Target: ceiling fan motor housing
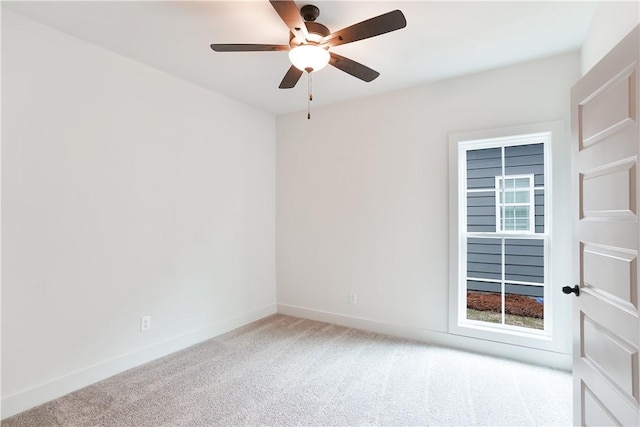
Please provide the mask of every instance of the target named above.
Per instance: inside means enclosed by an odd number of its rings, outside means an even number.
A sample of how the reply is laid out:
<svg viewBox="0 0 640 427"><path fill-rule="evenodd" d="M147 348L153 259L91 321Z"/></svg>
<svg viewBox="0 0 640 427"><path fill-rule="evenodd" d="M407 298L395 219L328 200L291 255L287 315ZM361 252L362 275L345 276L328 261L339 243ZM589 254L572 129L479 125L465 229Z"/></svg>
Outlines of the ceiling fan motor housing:
<svg viewBox="0 0 640 427"><path fill-rule="evenodd" d="M309 22L310 21L312 22L316 20L320 13L319 8L313 5L306 5L301 8L301 15L305 21Z"/></svg>

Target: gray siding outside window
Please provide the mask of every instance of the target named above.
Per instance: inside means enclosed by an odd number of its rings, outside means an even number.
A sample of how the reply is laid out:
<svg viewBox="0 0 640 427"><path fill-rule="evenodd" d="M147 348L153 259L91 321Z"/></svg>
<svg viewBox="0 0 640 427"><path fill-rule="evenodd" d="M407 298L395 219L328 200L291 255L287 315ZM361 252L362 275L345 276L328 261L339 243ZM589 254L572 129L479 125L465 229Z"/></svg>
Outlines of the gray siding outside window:
<svg viewBox="0 0 640 427"><path fill-rule="evenodd" d="M534 190L535 204L535 233L545 233L544 226L544 190Z"/></svg>
<svg viewBox="0 0 640 427"><path fill-rule="evenodd" d="M542 240L528 239L506 239L505 244L505 276L506 280L515 281L540 283L544 283L544 243Z"/></svg>
<svg viewBox="0 0 640 427"><path fill-rule="evenodd" d="M543 296L543 288L539 286L512 282L526 282L544 284L544 244L542 240L534 239L510 239L506 238L504 247L505 253L505 290L507 294L515 294L531 296ZM471 291L490 292L500 293L502 276L502 238L467 238L467 277L473 278L467 281L467 290ZM472 279L484 279L490 281L476 280Z"/></svg>
<svg viewBox="0 0 640 427"><path fill-rule="evenodd" d="M485 149L471 150L467 151L467 189L494 189L495 185L495 176L502 176L502 157L501 148L491 148Z"/></svg>
<svg viewBox="0 0 640 427"><path fill-rule="evenodd" d="M543 144L533 144L531 145L525 145L505 147L505 175L535 174L534 186L544 186L544 148Z"/></svg>
<svg viewBox="0 0 640 427"><path fill-rule="evenodd" d="M501 239L497 238L468 238L467 243L467 277L482 279L502 280L502 246Z"/></svg>
<svg viewBox="0 0 640 427"><path fill-rule="evenodd" d="M496 232L496 227L495 190L489 191L467 193L467 228L469 232Z"/></svg>

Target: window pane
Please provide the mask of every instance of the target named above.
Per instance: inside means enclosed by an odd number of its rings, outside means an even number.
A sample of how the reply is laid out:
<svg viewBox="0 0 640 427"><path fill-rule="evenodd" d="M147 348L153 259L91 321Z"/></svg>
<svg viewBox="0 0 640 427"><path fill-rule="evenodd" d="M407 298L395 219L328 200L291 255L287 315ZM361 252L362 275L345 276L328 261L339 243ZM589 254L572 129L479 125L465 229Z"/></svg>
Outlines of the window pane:
<svg viewBox="0 0 640 427"><path fill-rule="evenodd" d="M514 193L514 202L517 203L529 203L530 199L530 195L529 191L520 191Z"/></svg>
<svg viewBox="0 0 640 427"><path fill-rule="evenodd" d="M466 154L467 160L467 188L471 189L490 188L494 188L495 184L495 177L502 174L502 169L501 148L490 148L488 149L469 150Z"/></svg>
<svg viewBox="0 0 640 427"><path fill-rule="evenodd" d="M544 244L543 240L533 239L505 239L505 278L509 281L526 282L544 284ZM535 287L541 292L542 287ZM535 296L542 296L542 292L541 294Z"/></svg>
<svg viewBox="0 0 640 427"><path fill-rule="evenodd" d="M500 239L469 238L467 244L467 277L473 278L493 280L501 280L502 276L502 244Z"/></svg>
<svg viewBox="0 0 640 427"><path fill-rule="evenodd" d="M518 178L513 180L516 188L528 188L530 187L529 180L528 178Z"/></svg>
<svg viewBox="0 0 640 427"><path fill-rule="evenodd" d="M513 209L514 216L517 218L526 219L528 220L529 216L529 206L515 206L510 208Z"/></svg>
<svg viewBox="0 0 640 427"><path fill-rule="evenodd" d="M516 200L516 193L510 191L505 193L505 203L514 203Z"/></svg>
<svg viewBox="0 0 640 427"><path fill-rule="evenodd" d="M509 325L529 328L543 330L544 328L544 309L543 298L539 296L524 295L519 293L505 293L505 324ZM526 293L528 291L524 290L522 292Z"/></svg>
<svg viewBox="0 0 640 427"><path fill-rule="evenodd" d="M502 323L502 298L500 288L501 284L491 284L498 290L492 291L480 291L468 290L467 294L467 319L500 324ZM468 285L469 290L473 287Z"/></svg>
<svg viewBox="0 0 640 427"><path fill-rule="evenodd" d="M496 232L495 191L483 191L481 192L471 192L467 194L467 232Z"/></svg>

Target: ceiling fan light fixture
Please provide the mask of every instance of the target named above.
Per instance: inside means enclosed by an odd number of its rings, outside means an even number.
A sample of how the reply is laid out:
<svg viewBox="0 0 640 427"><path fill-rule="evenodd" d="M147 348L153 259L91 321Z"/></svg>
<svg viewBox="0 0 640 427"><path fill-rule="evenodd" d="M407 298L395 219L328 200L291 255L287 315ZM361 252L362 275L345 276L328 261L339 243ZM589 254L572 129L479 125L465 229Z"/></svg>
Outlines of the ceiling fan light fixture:
<svg viewBox="0 0 640 427"><path fill-rule="evenodd" d="M318 71L326 66L330 59L330 55L327 50L319 46L311 44L306 44L297 46L289 51L289 58L292 64L301 71L308 71L309 68L313 71Z"/></svg>

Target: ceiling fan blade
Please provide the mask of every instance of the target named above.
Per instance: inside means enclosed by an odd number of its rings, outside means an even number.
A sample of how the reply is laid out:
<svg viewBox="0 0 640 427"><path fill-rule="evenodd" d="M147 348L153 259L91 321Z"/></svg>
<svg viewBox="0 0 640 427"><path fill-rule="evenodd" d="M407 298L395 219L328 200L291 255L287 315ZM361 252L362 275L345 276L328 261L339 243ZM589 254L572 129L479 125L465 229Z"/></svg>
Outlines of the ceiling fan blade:
<svg viewBox="0 0 640 427"><path fill-rule="evenodd" d="M406 20L403 14L399 9L361 22L335 32L326 36L322 44L327 44L332 47L380 35L406 27Z"/></svg>
<svg viewBox="0 0 640 427"><path fill-rule="evenodd" d="M290 46L286 45L260 44L210 44L212 49L217 52L241 52L264 51L286 51L290 50Z"/></svg>
<svg viewBox="0 0 640 427"><path fill-rule="evenodd" d="M308 39L309 35L304 21L297 6L293 0L270 0L271 5L276 11L282 20L290 30L293 35L300 40L300 43Z"/></svg>
<svg viewBox="0 0 640 427"><path fill-rule="evenodd" d="M349 74L366 82L370 82L379 76L380 73L374 70L348 58L339 55L332 52L330 52L330 59L329 64Z"/></svg>
<svg viewBox="0 0 640 427"><path fill-rule="evenodd" d="M299 70L299 69L292 65L287 72L284 77L279 86L280 89L289 89L295 86L302 75L303 71Z"/></svg>

